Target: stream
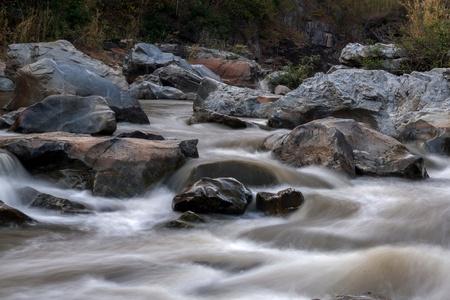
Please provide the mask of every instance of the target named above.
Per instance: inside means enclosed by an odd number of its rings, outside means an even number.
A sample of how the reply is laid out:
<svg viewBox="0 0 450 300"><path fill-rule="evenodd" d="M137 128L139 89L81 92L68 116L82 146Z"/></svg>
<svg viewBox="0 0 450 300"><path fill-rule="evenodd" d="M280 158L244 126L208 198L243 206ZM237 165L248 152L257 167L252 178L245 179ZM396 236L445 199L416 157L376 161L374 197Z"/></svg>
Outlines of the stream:
<svg viewBox="0 0 450 300"><path fill-rule="evenodd" d="M425 154L430 178L422 181L412 181L396 178L361 177L350 180L343 175L320 167L290 168L274 160L269 153L258 151L260 141L274 132L257 125L243 130L233 130L218 124L198 124L189 126L185 123L192 113L192 103L183 101L145 100L141 103L152 125L119 124L117 133L138 130L163 136L167 139L198 139L199 158L190 160L183 167L154 186L144 196L128 199L112 199L92 196L88 191L58 189L46 182L30 177L17 160L5 153L0 152L0 199L39 221L38 225L22 228L0 228L0 299L77 299L228 300L232 299L273 300L320 298L326 300L340 294L356 294L370 291L398 300L429 299L450 299L450 158ZM191 230L162 229L161 224L179 216L171 207L173 197L185 187L188 176L197 165L216 161L229 162L222 170L209 170L215 175L240 177L250 182L248 186L254 194L260 191L277 192L288 187L296 188L304 194L305 201L299 210L284 218L265 216L251 205L243 216L208 215L206 224ZM80 202L96 210L95 214L65 215L27 207L19 200L15 190L24 186L30 186L42 192ZM248 162L265 171L260 174L247 172ZM255 124L264 125L265 120L251 119ZM13 134L1 129L0 137Z"/></svg>

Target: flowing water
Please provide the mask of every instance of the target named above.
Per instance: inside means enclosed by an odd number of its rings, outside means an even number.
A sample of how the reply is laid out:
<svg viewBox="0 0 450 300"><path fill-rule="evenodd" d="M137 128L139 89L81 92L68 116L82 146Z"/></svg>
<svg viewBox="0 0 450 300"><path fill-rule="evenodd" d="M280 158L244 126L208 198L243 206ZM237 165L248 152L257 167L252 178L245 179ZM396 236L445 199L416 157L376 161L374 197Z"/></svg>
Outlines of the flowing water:
<svg viewBox="0 0 450 300"><path fill-rule="evenodd" d="M190 103L175 101L142 101L143 106L152 124L144 126L121 124L117 132L139 130L162 135L169 139L185 139L198 138L200 158L189 161L185 166L140 197L124 200L94 197L85 191L58 189L42 181L30 178L17 161L6 152L0 152L0 199L10 205L18 208L39 221L37 225L25 228L0 228L0 299L154 299L158 300L267 299L328 299L338 294L353 294L371 291L396 299L450 299L450 158L427 155L429 180L413 181L391 178L378 179L365 177L350 180L339 174L317 167L294 169L281 165L268 154L257 150L259 142L271 132L257 126L243 130L233 130L214 124L185 125L192 111ZM192 230L161 229L160 224L180 215L171 210L171 200L187 183L193 168L200 164L219 161L236 163L236 169L222 168L225 176L243 176L247 171L244 162L262 170L250 187L254 193L261 191L277 191L291 186L304 192L305 202L301 209L285 218L265 217L251 206L244 216L205 216L210 222ZM96 209L96 214L67 216L30 208L17 197L15 190L26 185L44 192L74 200ZM0 136L11 134L1 130Z"/></svg>

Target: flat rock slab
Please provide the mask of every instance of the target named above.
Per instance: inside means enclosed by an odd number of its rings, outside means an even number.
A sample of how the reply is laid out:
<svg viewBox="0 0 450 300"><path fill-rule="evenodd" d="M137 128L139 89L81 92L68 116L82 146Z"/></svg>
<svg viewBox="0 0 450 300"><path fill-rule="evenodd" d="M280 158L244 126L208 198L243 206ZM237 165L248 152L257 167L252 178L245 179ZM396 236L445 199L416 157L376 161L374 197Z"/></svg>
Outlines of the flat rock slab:
<svg viewBox="0 0 450 300"><path fill-rule="evenodd" d="M45 177L71 188L78 187L89 189L95 195L109 197L127 198L139 195L146 191L151 185L157 182L166 175L182 166L189 157L196 157L198 154L196 150L197 140L175 141L150 140L130 138L106 137L93 137L89 135L56 132L52 133L32 134L21 136L0 138L0 147L12 152L32 174Z"/></svg>

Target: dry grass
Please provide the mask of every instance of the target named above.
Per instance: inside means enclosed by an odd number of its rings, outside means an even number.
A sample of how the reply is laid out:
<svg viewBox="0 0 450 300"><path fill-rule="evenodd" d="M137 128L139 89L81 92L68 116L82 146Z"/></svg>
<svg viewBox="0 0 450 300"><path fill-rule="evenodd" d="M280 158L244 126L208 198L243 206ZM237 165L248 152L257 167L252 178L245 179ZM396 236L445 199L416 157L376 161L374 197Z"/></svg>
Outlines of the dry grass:
<svg viewBox="0 0 450 300"><path fill-rule="evenodd" d="M404 6L407 11L408 22L407 27L407 32L410 37L415 38L419 38L423 37L424 31L424 27L434 24L443 20L450 20L449 7L449 2L446 0L410 0L404 2Z"/></svg>

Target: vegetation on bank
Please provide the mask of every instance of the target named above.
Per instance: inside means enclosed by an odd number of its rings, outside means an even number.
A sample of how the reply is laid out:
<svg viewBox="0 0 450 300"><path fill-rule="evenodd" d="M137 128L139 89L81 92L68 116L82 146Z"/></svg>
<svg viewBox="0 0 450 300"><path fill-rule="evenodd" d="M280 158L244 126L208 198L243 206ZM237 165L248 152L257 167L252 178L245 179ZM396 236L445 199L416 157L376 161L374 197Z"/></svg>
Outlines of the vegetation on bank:
<svg viewBox="0 0 450 300"><path fill-rule="evenodd" d="M309 20L318 20L332 26L338 39L338 48L343 46L348 42L363 41L368 38L375 41L386 42L396 42L407 54L409 58L404 65L404 71L424 70L436 67L449 67L450 25L448 0L302 0L102 0L3 0L0 6L0 53L4 53L9 43L38 42L66 39L77 46L101 48L103 41L120 39L153 43L176 41L208 47L231 50L235 44L251 45L257 39L263 52L269 50L271 45L287 38L293 40L299 45L305 45L307 40L302 29ZM299 67L292 67L294 71L304 65L302 57L298 57Z"/></svg>

